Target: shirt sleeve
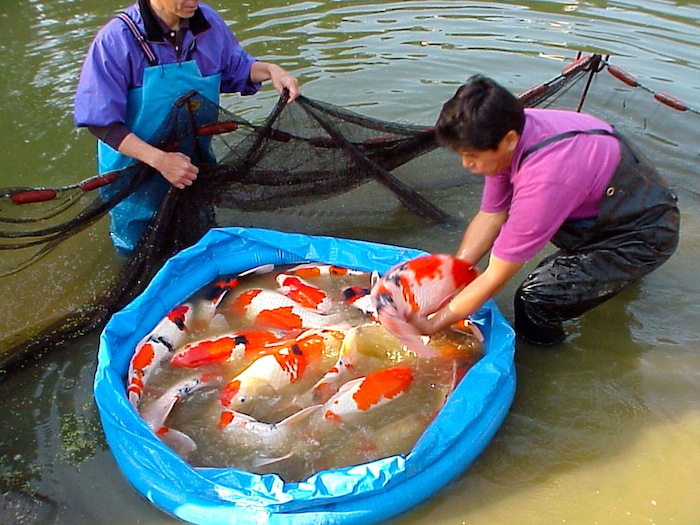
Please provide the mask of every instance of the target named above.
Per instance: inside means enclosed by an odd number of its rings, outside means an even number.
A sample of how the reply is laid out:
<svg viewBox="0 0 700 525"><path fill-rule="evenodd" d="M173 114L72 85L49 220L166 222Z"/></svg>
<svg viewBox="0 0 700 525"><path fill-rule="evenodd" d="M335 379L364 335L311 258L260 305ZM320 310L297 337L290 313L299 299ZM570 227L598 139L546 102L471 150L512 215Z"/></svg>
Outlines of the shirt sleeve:
<svg viewBox="0 0 700 525"><path fill-rule="evenodd" d="M482 194L482 198L480 207L482 211L489 213L497 213L509 209L512 198L513 188L508 175L504 173L499 175L485 177L484 189Z"/></svg>
<svg viewBox="0 0 700 525"><path fill-rule="evenodd" d="M74 123L80 127L91 126L106 127L115 124L124 124L126 120L127 95L131 81L129 74L131 70L129 51L125 43L125 38L120 38L120 21L113 20L100 30L88 49L82 68L76 92L74 107Z"/></svg>

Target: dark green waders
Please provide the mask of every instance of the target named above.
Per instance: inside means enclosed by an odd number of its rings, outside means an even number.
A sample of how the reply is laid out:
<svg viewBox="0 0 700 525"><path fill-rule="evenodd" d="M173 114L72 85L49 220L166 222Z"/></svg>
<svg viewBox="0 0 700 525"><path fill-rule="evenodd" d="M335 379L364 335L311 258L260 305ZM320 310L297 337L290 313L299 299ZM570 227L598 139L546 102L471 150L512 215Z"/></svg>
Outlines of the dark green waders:
<svg viewBox="0 0 700 525"><path fill-rule="evenodd" d="M565 223L551 240L559 251L543 259L519 287L514 298L515 326L516 333L528 342L543 345L557 344L565 338L562 321L574 318L615 296L628 286L664 263L675 251L679 239L680 216L676 197L650 163L619 134L614 134L620 140L622 153L620 162L605 193L598 217L588 225L582 225L580 220Z"/></svg>

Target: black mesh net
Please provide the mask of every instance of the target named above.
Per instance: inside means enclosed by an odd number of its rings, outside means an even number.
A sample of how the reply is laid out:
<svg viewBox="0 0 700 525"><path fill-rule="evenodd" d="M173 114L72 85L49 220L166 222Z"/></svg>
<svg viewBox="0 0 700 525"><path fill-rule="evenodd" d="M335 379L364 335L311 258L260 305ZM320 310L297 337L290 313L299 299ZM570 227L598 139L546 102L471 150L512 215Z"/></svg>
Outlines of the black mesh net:
<svg viewBox="0 0 700 525"><path fill-rule="evenodd" d="M122 170L60 188L6 188L0 190L0 281L7 283L8 294L19 293L41 260L51 253L51 269L61 257L74 262L58 265L63 276L72 274L86 292L79 294L56 312L48 307L53 298L44 296L33 323L8 334L0 343L0 369L99 327L108 317L142 291L152 275L167 257L196 242L210 227L233 225L219 219L226 210L267 211L293 207L335 196L372 181L386 187L404 207L429 223L448 225L456 221L393 173L398 167L438 147L431 127L400 124L370 118L327 103L303 97L288 105L281 98L261 125L256 125L193 92L180 99L150 143L165 149L186 151L201 168L196 184L183 190L169 189L132 256L114 265L119 271L82 271L90 262L90 253L83 253L93 238L107 239L108 212L157 173L140 162ZM547 105L579 110L595 77L609 64L598 55L582 56L563 69L560 75L519 95L524 104L530 107ZM111 184L118 187L109 198L100 197L97 189Z"/></svg>

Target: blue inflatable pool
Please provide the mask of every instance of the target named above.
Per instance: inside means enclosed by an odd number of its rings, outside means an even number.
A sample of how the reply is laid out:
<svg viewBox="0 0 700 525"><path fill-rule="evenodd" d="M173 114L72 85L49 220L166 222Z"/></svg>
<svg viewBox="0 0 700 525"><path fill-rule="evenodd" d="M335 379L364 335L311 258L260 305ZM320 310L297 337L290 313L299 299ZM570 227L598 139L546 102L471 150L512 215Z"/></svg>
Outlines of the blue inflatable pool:
<svg viewBox="0 0 700 525"><path fill-rule="evenodd" d="M264 264L292 264L315 261L382 273L397 263L425 253L414 249L328 237L319 237L257 229L229 228L210 231L200 242L169 260L141 295L107 323L101 337L94 388L95 399L109 446L124 475L139 492L161 509L182 520L197 524L278 524L282 525L376 523L401 513L429 498L467 468L489 443L508 411L515 392L514 333L493 302L487 303L473 318L484 334L486 355L472 367L408 456L395 456L356 466L319 472L301 483L285 483L276 475L258 475L232 468L195 469L159 441L129 403L125 391L125 378L134 347L172 308L221 275L238 273Z"/></svg>

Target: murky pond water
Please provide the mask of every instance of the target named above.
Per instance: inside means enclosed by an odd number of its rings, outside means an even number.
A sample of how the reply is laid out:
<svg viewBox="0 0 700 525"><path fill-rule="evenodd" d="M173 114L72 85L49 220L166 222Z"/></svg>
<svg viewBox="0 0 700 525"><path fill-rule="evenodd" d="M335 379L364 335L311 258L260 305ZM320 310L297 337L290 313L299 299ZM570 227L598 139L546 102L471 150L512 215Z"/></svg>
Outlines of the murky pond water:
<svg viewBox="0 0 700 525"><path fill-rule="evenodd" d="M683 217L681 243L675 256L664 266L615 299L567 325L570 335L565 344L548 350L517 344L518 389L513 407L490 446L458 480L424 504L393 521L404 524L645 524L700 523L700 363L697 265L700 261L700 180L697 112L676 112L656 103L643 89L620 98L623 85L608 77L594 83L584 109L608 119L643 146L678 193ZM468 75L485 72L517 93L555 76L578 51L602 53L654 91L669 92L694 108L700 108L700 1L586 1L536 2L378 1L291 2L268 1L241 4L213 1L250 52L264 59L278 62L300 77L304 93L383 120L432 125L442 104ZM99 333L91 333L4 377L0 383L0 488L13 487L0 509L2 523L130 524L176 523L140 497L125 481L106 446L91 395ZM121 6L113 0L6 0L0 9L1 97L0 104L2 186L45 186L70 184L94 175L94 143L87 133L72 129L72 98L83 54L96 29ZM403 210L391 194L366 185L355 194L284 212L235 216L237 224L285 229L372 240L436 251L454 252L461 233L430 226ZM117 267L100 227L78 239L38 274L23 274L0 280L4 312L0 325L3 345L26 327L79 305ZM397 173L444 209L466 220L479 204L480 184L461 172L457 157L438 151L401 168ZM252 98L228 97L225 103L252 120L267 113L276 97L269 88ZM496 300L507 317L512 315L510 299L517 280Z"/></svg>

